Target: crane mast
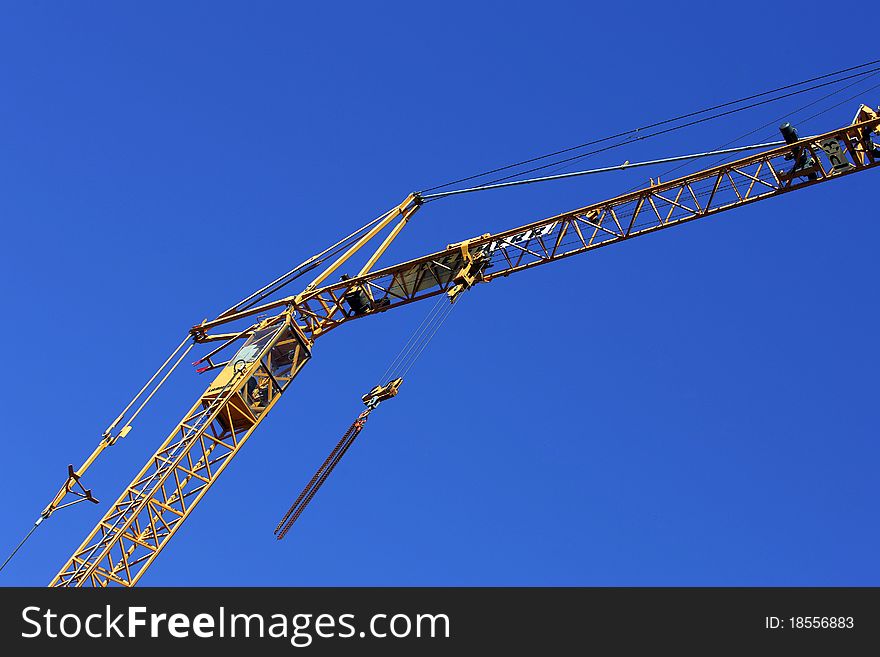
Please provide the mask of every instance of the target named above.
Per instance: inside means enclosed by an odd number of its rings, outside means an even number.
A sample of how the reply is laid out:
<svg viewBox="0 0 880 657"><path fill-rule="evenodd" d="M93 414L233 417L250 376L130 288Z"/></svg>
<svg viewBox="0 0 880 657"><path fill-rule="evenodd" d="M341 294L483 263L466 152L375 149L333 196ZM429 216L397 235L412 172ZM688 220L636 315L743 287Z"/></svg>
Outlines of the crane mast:
<svg viewBox="0 0 880 657"><path fill-rule="evenodd" d="M308 342L292 321L288 312L260 324L171 433L54 579L51 586L110 585L134 586L149 566L279 399L284 391L311 356Z"/></svg>
<svg viewBox="0 0 880 657"><path fill-rule="evenodd" d="M800 141L794 136L781 146L665 182L655 181L640 190L495 234L486 234L451 245L441 251L375 271L369 271L428 196L410 195L296 295L248 307L234 307L223 314L190 329L195 343L223 343L202 359L204 370L220 370L213 381L51 581L50 587L134 586L309 360L314 340L344 323L445 293L453 301L469 287L554 261L867 170L880 164L880 151L870 139L880 123L878 114L864 104L851 125ZM390 231L356 276L325 285L329 276L389 225ZM69 480L43 514L47 518L74 489L85 469L71 470ZM213 333L214 329L273 311L278 312L236 333ZM227 361L217 363L214 359L229 346L239 347Z"/></svg>

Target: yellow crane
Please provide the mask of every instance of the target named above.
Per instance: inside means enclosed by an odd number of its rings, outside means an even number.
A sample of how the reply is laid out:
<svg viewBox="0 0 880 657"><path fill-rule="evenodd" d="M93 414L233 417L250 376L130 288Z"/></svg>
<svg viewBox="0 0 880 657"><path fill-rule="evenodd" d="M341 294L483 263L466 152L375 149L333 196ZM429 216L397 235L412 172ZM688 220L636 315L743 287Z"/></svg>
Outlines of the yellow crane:
<svg viewBox="0 0 880 657"><path fill-rule="evenodd" d="M213 319L197 325L104 434L98 446L79 469L69 468L67 480L39 518L36 525L60 508L95 499L81 479L102 451L129 433L134 418L195 344L218 344L196 362L202 371L217 370L215 378L58 572L49 586L64 587L120 585L130 587L136 584L312 356L314 341L342 324L443 294L452 302L471 287L544 264L792 192L875 168L880 162L880 151L873 141L880 117L871 107L862 104L852 124L802 140L787 123L782 130L785 141L738 159L666 182L655 181L641 189L502 232L473 237L431 254L378 270L372 268L417 211L429 200L464 191L408 195L401 203L360 230ZM384 236L355 275L329 283L330 276L384 232ZM296 295L266 300L298 275L323 267L313 280ZM394 379L365 396L367 407L395 394L401 381Z"/></svg>

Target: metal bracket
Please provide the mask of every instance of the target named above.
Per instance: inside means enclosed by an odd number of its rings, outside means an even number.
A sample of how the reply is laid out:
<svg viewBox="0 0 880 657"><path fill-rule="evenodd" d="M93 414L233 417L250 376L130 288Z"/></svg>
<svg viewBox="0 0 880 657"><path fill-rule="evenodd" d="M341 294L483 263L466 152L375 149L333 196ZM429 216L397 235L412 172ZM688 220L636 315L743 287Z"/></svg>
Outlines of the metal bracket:
<svg viewBox="0 0 880 657"><path fill-rule="evenodd" d="M453 286L447 291L447 295L452 302L464 291L470 288L481 278L483 270L488 263L488 256L481 254L475 256L470 253L469 246L471 240L466 240L460 243L461 254L463 265L459 270L452 278Z"/></svg>
<svg viewBox="0 0 880 657"><path fill-rule="evenodd" d="M49 517L56 511L86 501L98 504L99 500L92 495L91 489L86 489L81 482L81 477L74 469L73 464L68 464L68 477L59 494L41 513L39 522ZM64 504L57 504L67 494L73 494L77 499Z"/></svg>
<svg viewBox="0 0 880 657"><path fill-rule="evenodd" d="M873 141L871 134L880 133L880 124L872 129L866 128L862 129L860 136L861 145L874 161L880 159L880 148ZM863 104L859 109L852 123L853 125L867 121L880 118L880 114L876 111L869 106Z"/></svg>

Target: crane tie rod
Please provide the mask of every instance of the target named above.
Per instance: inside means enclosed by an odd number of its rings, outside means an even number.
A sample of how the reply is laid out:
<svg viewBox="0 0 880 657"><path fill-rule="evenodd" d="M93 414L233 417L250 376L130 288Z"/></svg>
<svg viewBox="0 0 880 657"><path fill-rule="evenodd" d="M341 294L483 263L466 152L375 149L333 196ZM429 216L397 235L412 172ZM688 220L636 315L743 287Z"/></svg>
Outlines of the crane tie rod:
<svg viewBox="0 0 880 657"><path fill-rule="evenodd" d="M2 571L15 555L27 541L37 528L38 524L34 524L24 537L14 550L13 550L0 567L0 571Z"/></svg>
<svg viewBox="0 0 880 657"><path fill-rule="evenodd" d="M373 407L367 407L351 425L299 495L293 504L278 524L274 532L278 540L283 539L330 474L350 447L363 428Z"/></svg>
<svg viewBox="0 0 880 657"><path fill-rule="evenodd" d="M107 446L111 446L120 438L125 436L131 428L131 424L192 348L192 343L187 347L188 335L171 354L105 431L99 444L87 461L76 471L69 465L69 475L58 494L40 514L21 542L0 566L1 572L30 537L38 526L56 510L87 500L97 503L98 499L92 498L90 490L85 490L79 480L88 468ZM182 349L183 352L150 392L135 411L128 418L122 431L114 436L113 431L121 423L128 413ZM74 484L79 485L84 494L73 492L80 499L63 505L62 500L71 492Z"/></svg>
<svg viewBox="0 0 880 657"><path fill-rule="evenodd" d="M420 194L420 198L425 201L431 201L450 196L482 191L570 178L609 172L697 159L747 151L778 147L787 144L783 140L763 143L670 157L637 162L624 162L623 164L546 176L527 179L504 182L429 194Z"/></svg>
<svg viewBox="0 0 880 657"><path fill-rule="evenodd" d="M582 149L589 146L605 143L623 137L627 137L623 141L588 152L534 167L525 171L521 171L486 183L490 184L535 171L541 170L587 157L594 154L668 133L781 100L852 79L862 79L880 70L876 65L880 60L874 60L859 65L846 68L791 84L723 103L596 139L573 146L454 180L422 190L428 192L486 176ZM674 124L689 118L696 117L713 111L731 107L731 109L647 134L640 134L645 131L670 124ZM769 98L764 97L830 78L838 78ZM759 98L763 100L738 107L732 107ZM850 71L860 71L844 77L837 77ZM875 67L867 70L859 70L871 66Z"/></svg>

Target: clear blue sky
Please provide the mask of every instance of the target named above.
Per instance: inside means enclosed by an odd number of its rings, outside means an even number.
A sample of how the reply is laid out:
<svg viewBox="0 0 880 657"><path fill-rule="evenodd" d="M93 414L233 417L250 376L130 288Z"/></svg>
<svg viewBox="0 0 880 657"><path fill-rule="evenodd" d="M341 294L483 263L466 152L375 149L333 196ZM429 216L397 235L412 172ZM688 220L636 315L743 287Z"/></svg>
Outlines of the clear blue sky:
<svg viewBox="0 0 880 657"><path fill-rule="evenodd" d="M876 175L867 173L501 280L470 291L412 372L398 398L384 405L284 542L273 540L275 522L360 409L359 400L429 309L420 304L343 327L317 342L311 363L141 582L145 585L879 585L877 501L878 352ZM396 202L414 189L875 58L873 39L826 37L809 3L769 10L763 1L688 10L656 3L319 3L66 3L7 3L0 12L0 212L2 231L4 465L0 549L11 550L65 477L67 463L81 464L110 420L187 330ZM60 512L44 525L0 577L0 585L45 585L208 382L185 369L125 441L108 450L87 481L104 504ZM385 263L610 197L657 174L643 170L433 203L424 209ZM591 159L596 166L714 148L817 97L813 95ZM803 133L847 124L859 103L855 99L801 126ZM791 118L807 117L845 94ZM862 98L880 105L880 88ZM773 126L753 138L777 138Z"/></svg>

